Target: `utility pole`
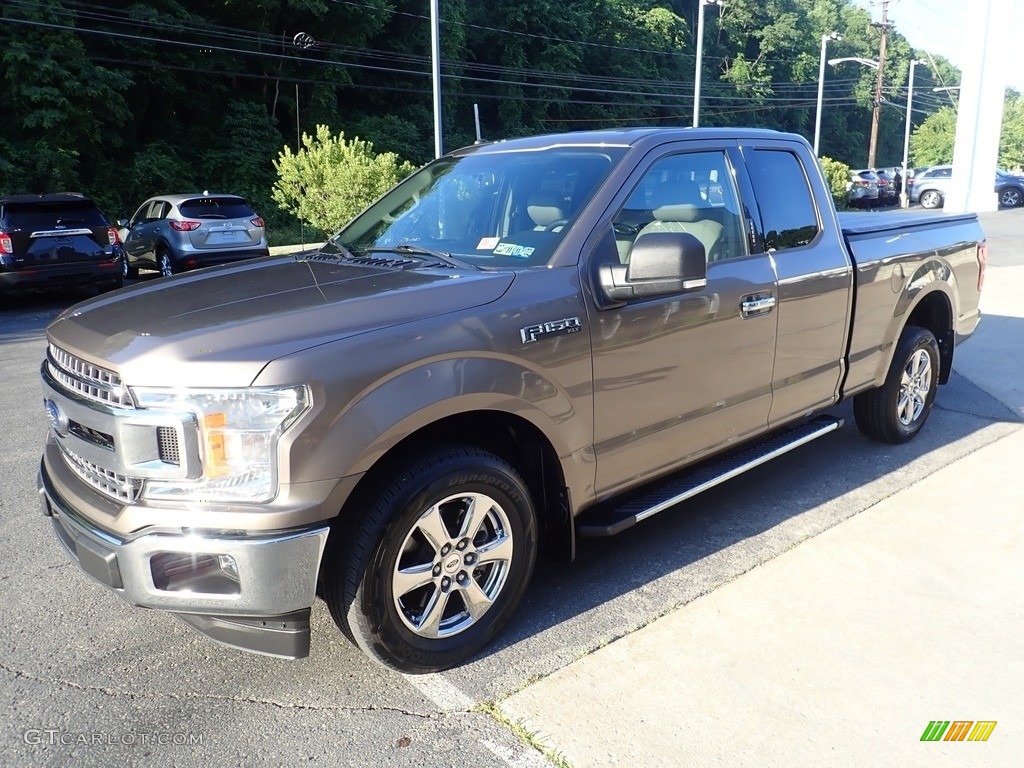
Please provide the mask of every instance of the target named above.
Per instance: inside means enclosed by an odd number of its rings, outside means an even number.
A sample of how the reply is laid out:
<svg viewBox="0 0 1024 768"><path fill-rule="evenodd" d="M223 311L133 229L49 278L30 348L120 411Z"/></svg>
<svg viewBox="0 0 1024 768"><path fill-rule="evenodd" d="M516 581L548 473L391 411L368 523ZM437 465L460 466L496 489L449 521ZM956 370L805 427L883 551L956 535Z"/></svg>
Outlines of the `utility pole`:
<svg viewBox="0 0 1024 768"><path fill-rule="evenodd" d="M867 167L873 169L875 166L883 83L888 31L891 25L888 21L888 8L889 0L880 0L882 11L881 22L872 24L881 30L881 35L872 120Z"/></svg>

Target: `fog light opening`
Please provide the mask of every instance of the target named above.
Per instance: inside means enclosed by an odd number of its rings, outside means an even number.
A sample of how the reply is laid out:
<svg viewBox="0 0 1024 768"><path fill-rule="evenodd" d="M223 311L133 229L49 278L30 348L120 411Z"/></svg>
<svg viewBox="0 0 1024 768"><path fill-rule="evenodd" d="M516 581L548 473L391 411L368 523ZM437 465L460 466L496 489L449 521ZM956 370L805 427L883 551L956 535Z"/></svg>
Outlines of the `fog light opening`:
<svg viewBox="0 0 1024 768"><path fill-rule="evenodd" d="M232 556L224 554L204 554L173 552L161 552L153 555L150 559L151 572L154 586L158 590L168 592L183 592L199 594L234 595L240 594L240 583L236 561Z"/></svg>

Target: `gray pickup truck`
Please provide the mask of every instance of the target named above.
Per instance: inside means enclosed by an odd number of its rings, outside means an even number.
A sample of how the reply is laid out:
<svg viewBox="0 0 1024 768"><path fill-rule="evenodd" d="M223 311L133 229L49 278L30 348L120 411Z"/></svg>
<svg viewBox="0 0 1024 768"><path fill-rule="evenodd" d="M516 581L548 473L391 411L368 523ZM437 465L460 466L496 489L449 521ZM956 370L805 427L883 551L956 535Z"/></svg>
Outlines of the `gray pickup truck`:
<svg viewBox="0 0 1024 768"><path fill-rule="evenodd" d="M807 141L789 134L741 129L636 129L544 136L468 147L430 163L388 192L316 252L268 257L148 282L74 306L52 322L41 372L49 430L39 474L40 499L58 537L84 572L135 605L168 611L225 645L291 659L309 654L311 605L322 596L341 629L374 659L402 671L425 672L456 665L484 647L508 619L527 587L539 548L570 558L582 537L607 536L842 426L827 410L851 397L857 427L872 439L897 444L917 435L950 371L955 348L976 328L987 247L974 215L853 214L841 222Z"/></svg>

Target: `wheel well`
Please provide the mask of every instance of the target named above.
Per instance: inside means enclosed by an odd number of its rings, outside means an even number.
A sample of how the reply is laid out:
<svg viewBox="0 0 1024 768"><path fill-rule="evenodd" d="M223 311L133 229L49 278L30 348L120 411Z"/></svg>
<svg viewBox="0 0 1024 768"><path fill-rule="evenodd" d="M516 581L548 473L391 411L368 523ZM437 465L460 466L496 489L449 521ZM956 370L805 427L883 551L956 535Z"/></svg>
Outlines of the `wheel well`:
<svg viewBox="0 0 1024 768"><path fill-rule="evenodd" d="M573 529L564 477L557 454L547 437L531 423L517 416L497 411L475 411L451 416L424 427L406 437L375 462L350 495L337 519L346 527L358 523L358 510L368 503L395 472L416 458L443 445L469 445L493 453L514 467L527 483L537 512L540 546L544 551L557 557L570 559L573 554Z"/></svg>
<svg viewBox="0 0 1024 768"><path fill-rule="evenodd" d="M937 341L940 354L940 360L939 383L943 384L947 383L951 373L954 344L954 335L952 325L952 310L948 299L943 293L936 291L923 299L914 309L907 321L907 325L924 328L932 332Z"/></svg>

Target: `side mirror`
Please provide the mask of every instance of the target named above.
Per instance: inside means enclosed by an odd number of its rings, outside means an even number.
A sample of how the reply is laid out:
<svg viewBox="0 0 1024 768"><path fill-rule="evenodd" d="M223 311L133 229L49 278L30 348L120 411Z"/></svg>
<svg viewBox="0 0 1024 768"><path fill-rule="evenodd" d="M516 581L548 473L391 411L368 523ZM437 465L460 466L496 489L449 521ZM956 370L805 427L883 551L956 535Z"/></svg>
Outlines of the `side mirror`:
<svg viewBox="0 0 1024 768"><path fill-rule="evenodd" d="M123 219L118 219L116 223L119 228L129 228L129 220L121 218Z"/></svg>
<svg viewBox="0 0 1024 768"><path fill-rule="evenodd" d="M705 248L699 239L688 233L666 232L651 232L638 237L631 250L628 264L606 264L599 268L599 279L601 288L608 298L618 302L703 289L707 284L707 272Z"/></svg>

